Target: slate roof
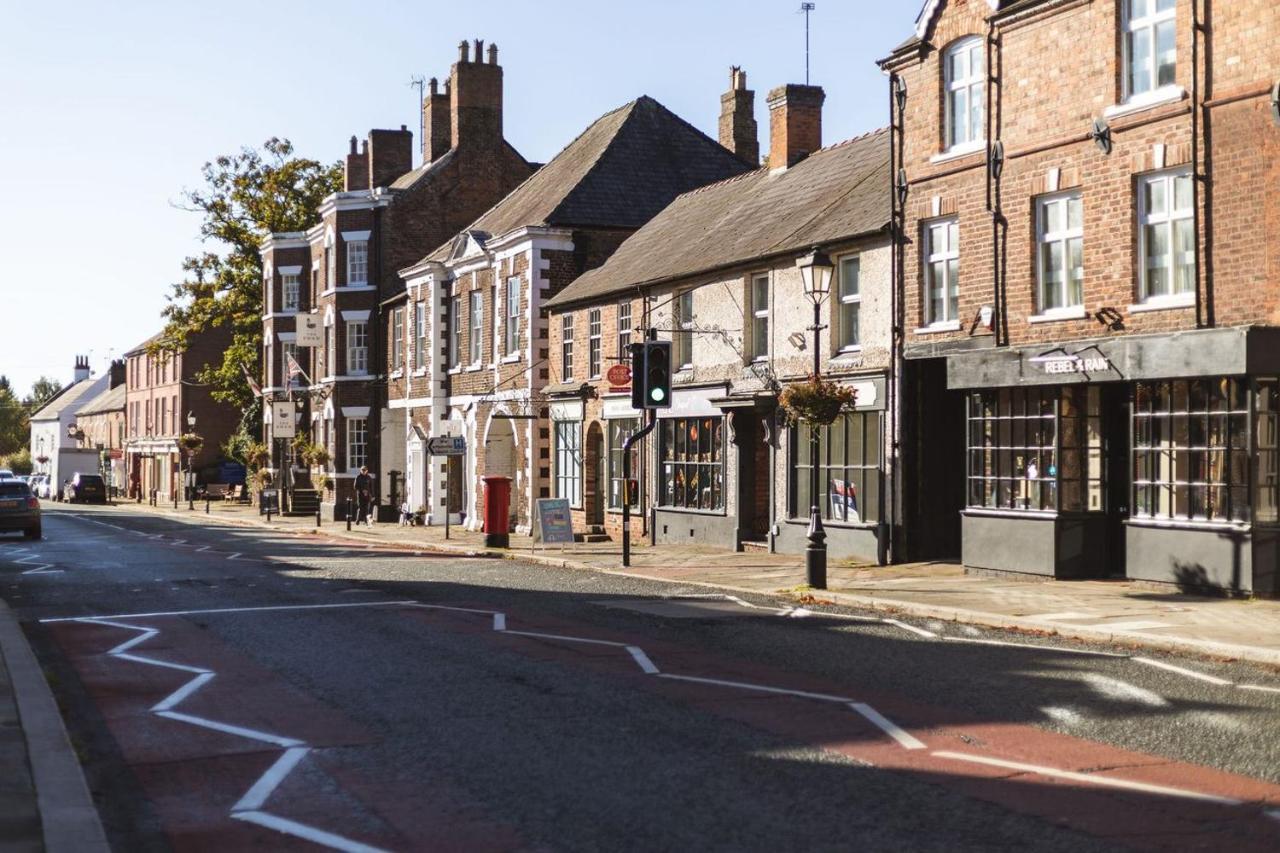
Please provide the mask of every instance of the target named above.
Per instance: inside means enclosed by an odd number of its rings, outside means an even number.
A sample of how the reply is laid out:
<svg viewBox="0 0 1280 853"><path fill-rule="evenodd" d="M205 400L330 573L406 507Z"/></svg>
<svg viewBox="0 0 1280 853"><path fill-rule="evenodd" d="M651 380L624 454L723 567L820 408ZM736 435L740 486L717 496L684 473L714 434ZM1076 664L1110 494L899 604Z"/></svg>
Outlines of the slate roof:
<svg viewBox="0 0 1280 853"><path fill-rule="evenodd" d="M75 411L76 416L102 413L123 410L126 403L126 386L124 382L100 394Z"/></svg>
<svg viewBox="0 0 1280 853"><path fill-rule="evenodd" d="M90 377L74 383L63 390L29 419L33 421L57 420L63 412L79 401L91 388L98 381L96 377Z"/></svg>
<svg viewBox="0 0 1280 853"><path fill-rule="evenodd" d="M662 281L676 279L878 231L890 221L889 132L884 129L817 151L785 171L758 170L684 194L626 240L604 265L582 275L547 303L553 306L583 301Z"/></svg>
<svg viewBox="0 0 1280 853"><path fill-rule="evenodd" d="M751 168L726 149L649 96L643 96L597 119L562 151L463 231L499 236L525 226L639 228L681 193L746 171ZM452 240L429 255L428 260L442 261L448 256Z"/></svg>

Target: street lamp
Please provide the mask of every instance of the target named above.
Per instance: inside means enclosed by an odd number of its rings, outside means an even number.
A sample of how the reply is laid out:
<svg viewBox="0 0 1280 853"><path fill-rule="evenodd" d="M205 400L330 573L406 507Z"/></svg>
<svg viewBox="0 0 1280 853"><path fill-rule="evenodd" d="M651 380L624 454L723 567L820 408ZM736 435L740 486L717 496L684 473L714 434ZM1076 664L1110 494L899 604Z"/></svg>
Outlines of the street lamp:
<svg viewBox="0 0 1280 853"><path fill-rule="evenodd" d="M193 450L187 450L187 473L185 483L189 501L189 511L194 511L194 490L192 487L192 464ZM196 419L193 412L189 411L187 415L186 422L190 433L194 434L196 423Z"/></svg>
<svg viewBox="0 0 1280 853"><path fill-rule="evenodd" d="M808 586L814 589L826 589L826 535L822 524L819 503L819 467L818 425L811 422L809 426L810 434L810 480L811 510L805 561ZM829 295L834 266L828 255L815 246L810 253L797 259L796 265L801 274L804 292L813 304L813 324L811 328L814 334L813 363L813 380L816 384L820 378L820 332L825 328L821 323L820 313L822 303Z"/></svg>

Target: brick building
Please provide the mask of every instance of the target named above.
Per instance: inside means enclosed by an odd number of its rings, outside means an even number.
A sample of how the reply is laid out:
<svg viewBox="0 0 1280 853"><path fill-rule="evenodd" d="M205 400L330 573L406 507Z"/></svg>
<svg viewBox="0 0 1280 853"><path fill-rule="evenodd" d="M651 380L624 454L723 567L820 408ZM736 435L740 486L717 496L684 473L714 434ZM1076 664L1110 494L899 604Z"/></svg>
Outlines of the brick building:
<svg viewBox="0 0 1280 853"><path fill-rule="evenodd" d="M657 427L632 453L639 492L632 500L636 532L647 531L657 543L701 543L741 549L751 547L795 553L802 551L812 503L822 511L833 556L876 559L881 547L889 471L885 459L890 355L890 275L888 135L882 130L823 149L821 139L823 90L815 86L788 85L769 92L770 151L763 167L683 195L630 237L604 265L583 275L551 301L551 382L553 494L571 500L577 528L603 525L613 536L621 533L623 440L643 424L626 390L614 390L598 368L600 357L629 360L628 346L650 330L673 343L672 406L656 411ZM856 390L857 406L819 434L819 496L811 500L808 432L787 427L777 405L780 390L813 372L815 344L824 376ZM752 98L739 69L733 69L731 89L722 100L721 141L737 150L758 151L753 128L745 131L739 116L751 114ZM835 265L831 296L820 304L821 332L815 341L812 302L805 296L797 261L817 246Z"/></svg>
<svg viewBox="0 0 1280 853"><path fill-rule="evenodd" d="M915 34L882 61L892 88L897 214L901 217L900 300L896 322L904 331L903 398L906 556L961 556L968 567L1069 577L1118 576L1274 593L1280 556L1280 383L1280 244L1268 237L1280 223L1280 133L1272 88L1280 74L1280 6L1268 0L1208 4L1189 0L1094 2L930 0L918 19Z"/></svg>
<svg viewBox="0 0 1280 853"><path fill-rule="evenodd" d="M213 400L209 387L196 379L207 364L220 363L223 353L231 341L230 329L214 326L191 335L182 347L167 346L159 333L125 353L125 410L126 438L124 446L127 496L141 501L154 497L160 503L182 497L183 471L193 471L195 484L206 481L203 472L223 459L222 445L237 427L241 413ZM183 434L194 433L203 437L203 447L188 460L177 443Z"/></svg>
<svg viewBox="0 0 1280 853"><path fill-rule="evenodd" d="M389 501L390 471L404 468L383 451L388 426L380 418L386 402L386 352L384 302L404 291L397 272L447 240L526 179L535 169L503 137L503 71L497 60L497 47L475 40L473 58L470 44L464 41L442 90L433 78L422 104L426 134L421 143L421 166L414 168L410 130L372 130L359 149L353 136L346 160L344 188L321 204L319 221L304 232L271 235L262 246L264 277L263 394L270 400L296 397L300 402L299 420L304 434L329 451L331 492L323 498L335 514L351 494L354 475L366 464L375 475L383 502ZM293 459L288 441L270 441L270 407L265 407L264 439L273 446L273 474ZM305 388L288 389L287 356L294 355L311 383ZM307 342L306 327L319 331L319 346L299 346L299 331ZM299 468L283 481L306 483L307 473Z"/></svg>
<svg viewBox="0 0 1280 853"><path fill-rule="evenodd" d="M621 242L682 192L747 170L749 165L650 98L642 97L600 118L520 187L430 255L402 270L407 292L387 305L389 355L389 398L384 420L384 463L407 472L407 492L413 508L425 507L430 523L443 523L445 511L469 526L480 525L481 477L488 474L513 478L512 525L519 533L530 531L534 499L550 495L550 426L545 388L573 381L560 373L557 360L549 359L545 302L583 272L602 264ZM429 460L425 450L428 437L451 434L467 438L468 456Z"/></svg>
<svg viewBox="0 0 1280 853"><path fill-rule="evenodd" d="M96 449L101 453L101 470L109 490L113 493L117 490L123 490L127 481L124 457L124 447L126 439L126 389L125 381L126 363L122 360L112 363L109 372L108 389L77 408L75 414L80 447Z"/></svg>

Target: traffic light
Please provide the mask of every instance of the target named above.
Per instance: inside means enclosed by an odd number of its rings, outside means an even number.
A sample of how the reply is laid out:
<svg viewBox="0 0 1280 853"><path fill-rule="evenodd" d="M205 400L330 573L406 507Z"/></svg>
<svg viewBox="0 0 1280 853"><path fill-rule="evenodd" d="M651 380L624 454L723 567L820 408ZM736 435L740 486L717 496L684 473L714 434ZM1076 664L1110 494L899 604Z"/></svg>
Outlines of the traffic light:
<svg viewBox="0 0 1280 853"><path fill-rule="evenodd" d="M644 369L642 381L644 396L640 408L655 409L671 407L671 341L644 341Z"/></svg>
<svg viewBox="0 0 1280 853"><path fill-rule="evenodd" d="M632 408L637 410L645 408L645 395L643 378L644 374L644 342L634 342L630 344L631 364L631 400Z"/></svg>

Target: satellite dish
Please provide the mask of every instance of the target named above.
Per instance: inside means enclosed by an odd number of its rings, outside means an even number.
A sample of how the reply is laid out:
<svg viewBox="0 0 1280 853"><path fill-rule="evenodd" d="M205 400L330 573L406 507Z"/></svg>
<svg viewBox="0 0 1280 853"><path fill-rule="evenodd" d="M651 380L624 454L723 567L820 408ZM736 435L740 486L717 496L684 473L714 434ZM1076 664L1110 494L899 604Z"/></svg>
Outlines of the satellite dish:
<svg viewBox="0 0 1280 853"><path fill-rule="evenodd" d="M1093 121L1092 130L1089 135L1103 152L1104 154L1109 155L1112 151L1113 145L1111 129L1104 119L1098 118Z"/></svg>

